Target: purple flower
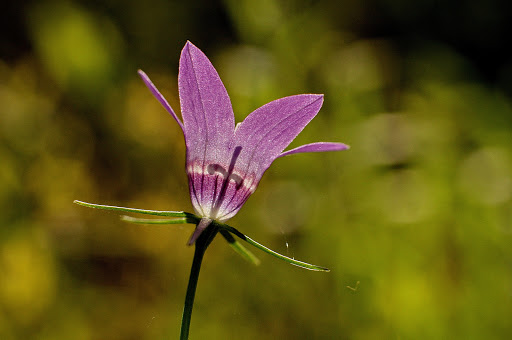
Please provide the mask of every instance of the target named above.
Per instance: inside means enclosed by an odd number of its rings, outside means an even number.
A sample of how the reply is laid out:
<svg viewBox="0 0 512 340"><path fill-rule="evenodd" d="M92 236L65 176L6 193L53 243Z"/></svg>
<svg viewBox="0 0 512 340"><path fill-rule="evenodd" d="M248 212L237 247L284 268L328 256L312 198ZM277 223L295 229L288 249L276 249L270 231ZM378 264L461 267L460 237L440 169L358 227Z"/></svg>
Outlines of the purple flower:
<svg viewBox="0 0 512 340"><path fill-rule="evenodd" d="M223 222L234 216L256 189L264 173L275 159L292 154L304 152L319 152L344 150L348 148L346 144L321 142L304 145L288 151L283 151L315 116L321 108L324 95L306 94L291 96L275 100L259 108L246 117L244 121L235 125L233 110L228 94L217 72L205 54L191 43L187 42L181 53L178 77L182 122L145 73L139 69L139 74L149 89L180 126L184 134L186 145L186 169L188 177L191 200L196 213L202 218L191 239L190 244L194 242L203 230L214 220Z"/></svg>

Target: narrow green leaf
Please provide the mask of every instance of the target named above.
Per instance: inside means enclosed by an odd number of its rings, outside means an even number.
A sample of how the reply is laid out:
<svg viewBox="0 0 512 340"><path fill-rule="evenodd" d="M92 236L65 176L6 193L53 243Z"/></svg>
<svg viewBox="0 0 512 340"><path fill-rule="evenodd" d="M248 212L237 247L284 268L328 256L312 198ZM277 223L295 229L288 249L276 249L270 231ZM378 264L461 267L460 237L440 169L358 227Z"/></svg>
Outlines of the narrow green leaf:
<svg viewBox="0 0 512 340"><path fill-rule="evenodd" d="M163 211L151 210L132 208L113 206L96 204L84 202L83 201L75 200L74 203L83 206L91 208L116 211L125 212L137 213L151 215L155 216L178 217L186 217L190 221L194 221L192 223L196 223L201 219L193 214L181 211Z"/></svg>
<svg viewBox="0 0 512 340"><path fill-rule="evenodd" d="M175 224L180 224L195 223L190 221L190 220L186 218L164 219L154 219L136 218L129 216L123 215L122 217L121 215L121 220L127 222L137 224L156 224L160 225Z"/></svg>
<svg viewBox="0 0 512 340"><path fill-rule="evenodd" d="M330 269L300 261L293 259L278 253L264 246L253 240L236 229L230 226L225 224L217 223L221 228L228 231L257 248L275 257L293 265L306 269L316 271L320 271L329 272Z"/></svg>
<svg viewBox="0 0 512 340"><path fill-rule="evenodd" d="M229 245L240 255L245 259L255 265L259 265L260 264L260 260L251 252L233 237L228 231L221 229L220 231L221 235L225 238Z"/></svg>

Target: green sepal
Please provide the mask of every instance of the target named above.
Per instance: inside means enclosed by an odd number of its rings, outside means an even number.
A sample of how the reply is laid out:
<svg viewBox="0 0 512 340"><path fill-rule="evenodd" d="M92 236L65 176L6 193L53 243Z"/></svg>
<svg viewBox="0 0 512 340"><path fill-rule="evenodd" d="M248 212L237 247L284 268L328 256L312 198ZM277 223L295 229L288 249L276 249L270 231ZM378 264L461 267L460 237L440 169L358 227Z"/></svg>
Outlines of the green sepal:
<svg viewBox="0 0 512 340"><path fill-rule="evenodd" d="M164 219L155 219L137 218L125 215L121 216L122 221L135 224L154 224L158 225L181 224L194 224L195 222L190 220L187 218Z"/></svg>
<svg viewBox="0 0 512 340"><path fill-rule="evenodd" d="M186 217L190 222L186 223L199 223L200 218L193 214L181 211L166 211L150 210L133 208L104 205L89 203L77 200L73 203L83 206L91 208L106 210L126 212L144 214L156 216L175 217Z"/></svg>
<svg viewBox="0 0 512 340"><path fill-rule="evenodd" d="M223 229L220 229L220 231L221 235L225 238L229 245L240 255L245 259L255 265L259 265L261 261L250 251L239 242L227 231Z"/></svg>
<svg viewBox="0 0 512 340"><path fill-rule="evenodd" d="M257 248L279 259L291 264L308 270L330 272L328 268L323 267L296 260L278 253L262 245L229 225L215 221L211 224L215 224L219 229L218 230L228 242L231 247L244 258L255 264L261 263L255 256L240 243L235 240L231 234L233 234ZM128 216L121 216L122 220L130 223L143 224L184 224L188 223L197 225L200 222L201 218L193 214L181 211L164 211L140 209L105 205L96 204L75 200L74 203L83 206L91 208L106 210L135 213L157 216L174 217L182 217L175 219L150 219L136 218Z"/></svg>
<svg viewBox="0 0 512 340"><path fill-rule="evenodd" d="M219 226L221 230L227 231L233 234L257 248L275 257L293 265L306 269L314 271L318 271L329 272L330 269L323 267L296 260L278 253L264 246L245 235L236 229L226 224L216 222Z"/></svg>

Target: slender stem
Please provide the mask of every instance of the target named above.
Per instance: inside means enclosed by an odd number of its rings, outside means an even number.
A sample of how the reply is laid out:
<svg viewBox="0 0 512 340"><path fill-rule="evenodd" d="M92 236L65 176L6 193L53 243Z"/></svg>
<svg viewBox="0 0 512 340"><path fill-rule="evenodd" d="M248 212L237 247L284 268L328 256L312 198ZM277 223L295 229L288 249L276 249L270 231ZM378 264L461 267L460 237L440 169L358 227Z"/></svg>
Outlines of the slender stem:
<svg viewBox="0 0 512 340"><path fill-rule="evenodd" d="M204 230L195 242L195 250L186 295L181 327L180 340L187 340L188 338L192 311L195 295L199 274L203 257L206 250L209 245L218 232L218 226L211 224Z"/></svg>

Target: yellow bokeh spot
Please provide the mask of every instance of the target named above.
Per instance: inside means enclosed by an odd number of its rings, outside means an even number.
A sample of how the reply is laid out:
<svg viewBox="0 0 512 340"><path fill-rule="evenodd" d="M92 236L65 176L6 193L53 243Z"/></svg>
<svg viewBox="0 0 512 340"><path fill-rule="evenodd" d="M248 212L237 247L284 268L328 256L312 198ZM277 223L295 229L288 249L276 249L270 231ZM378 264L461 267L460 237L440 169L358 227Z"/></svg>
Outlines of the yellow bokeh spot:
<svg viewBox="0 0 512 340"><path fill-rule="evenodd" d="M42 315L54 298L56 286L55 277L55 265L43 235L37 232L23 233L12 237L2 244L0 255L0 296L0 305L7 315L21 325L26 325L34 321Z"/></svg>

